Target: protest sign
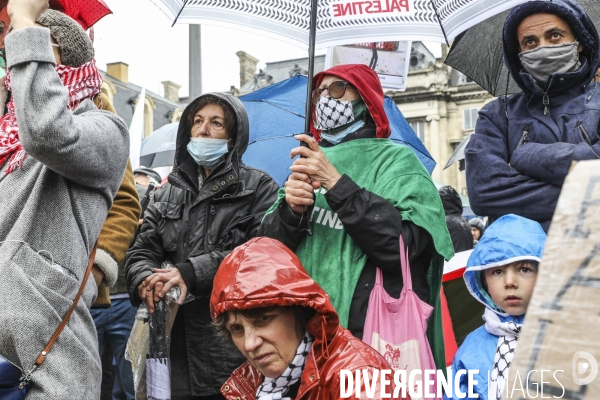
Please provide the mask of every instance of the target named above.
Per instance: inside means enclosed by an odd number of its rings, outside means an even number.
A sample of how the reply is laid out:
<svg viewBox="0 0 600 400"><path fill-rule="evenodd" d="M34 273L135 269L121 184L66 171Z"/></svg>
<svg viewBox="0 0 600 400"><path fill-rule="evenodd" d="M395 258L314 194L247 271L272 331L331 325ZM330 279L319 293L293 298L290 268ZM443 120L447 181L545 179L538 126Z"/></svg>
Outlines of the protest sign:
<svg viewBox="0 0 600 400"><path fill-rule="evenodd" d="M597 399L600 392L600 380L597 376L600 357L600 342L597 337L600 330L600 212L600 161L582 161L573 167L564 184L552 222L532 299L529 305L516 352L511 368L503 399L556 398L586 400Z"/></svg>
<svg viewBox="0 0 600 400"><path fill-rule="evenodd" d="M360 43L329 48L326 57L325 68L327 69L333 66L347 64L362 64L370 66L378 75L384 89L404 91L406 88L406 81L408 72L411 46L411 42L407 41L397 41L395 42L386 42Z"/></svg>

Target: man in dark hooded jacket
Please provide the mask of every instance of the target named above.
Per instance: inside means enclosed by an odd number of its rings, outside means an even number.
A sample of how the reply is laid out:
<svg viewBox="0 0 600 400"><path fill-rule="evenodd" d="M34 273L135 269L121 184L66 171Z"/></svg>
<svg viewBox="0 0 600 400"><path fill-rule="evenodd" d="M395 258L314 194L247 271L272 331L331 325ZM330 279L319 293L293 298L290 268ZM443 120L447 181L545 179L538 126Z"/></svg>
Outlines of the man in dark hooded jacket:
<svg viewBox="0 0 600 400"><path fill-rule="evenodd" d="M476 214L490 216L490 222L505 214L512 213L538 221L547 232L565 178L573 161L596 159L600 157L600 148L598 132L600 117L600 89L595 81L595 76L600 64L600 39L594 24L581 7L573 0L538 1L526 2L514 8L506 19L503 40L505 63L511 75L522 91L509 97L501 97L486 105L480 112L475 131L465 150L467 182L471 207Z"/></svg>
<svg viewBox="0 0 600 400"><path fill-rule="evenodd" d="M235 346L224 343L210 324L209 303L214 277L221 262L233 249L257 235L260 223L266 211L275 200L279 186L266 174L243 164L241 158L249 143L249 120L243 105L236 97L223 94L213 93L200 96L184 110L177 135L174 167L166 184L156 191L146 211L141 231L127 255L126 275L130 299L135 306L147 301L149 310L153 311L155 301L163 297L172 286L179 286L181 290L180 304L188 292L196 299L179 307L172 329L170 346L172 399L219 399L221 386L245 359ZM165 259L171 261L177 268L158 270Z"/></svg>
<svg viewBox="0 0 600 400"><path fill-rule="evenodd" d="M362 338L370 293L375 283L377 267L383 271L383 287L393 297L399 297L403 284L400 266L399 239L401 234L408 249L414 290L421 299L434 306L438 305L444 258L449 259L453 254L452 245L446 228L442 205L430 176L412 151L389 140L391 132L383 104L384 98L383 90L375 72L366 65L341 65L317 74L313 82L313 138L303 134L296 137L309 146L292 149L291 156L302 155L291 167L292 173L279 195L278 200L263 219L260 234L277 239L295 252L313 279L325 289L338 313L343 327L347 327L354 335L371 344L371 338ZM429 321L430 342L438 367L445 365L440 315L437 309Z"/></svg>
<svg viewBox="0 0 600 400"><path fill-rule="evenodd" d="M473 239L469 223L462 217L463 208L461 199L457 191L450 186L444 186L438 189L446 217L446 224L451 238L455 253L473 249Z"/></svg>

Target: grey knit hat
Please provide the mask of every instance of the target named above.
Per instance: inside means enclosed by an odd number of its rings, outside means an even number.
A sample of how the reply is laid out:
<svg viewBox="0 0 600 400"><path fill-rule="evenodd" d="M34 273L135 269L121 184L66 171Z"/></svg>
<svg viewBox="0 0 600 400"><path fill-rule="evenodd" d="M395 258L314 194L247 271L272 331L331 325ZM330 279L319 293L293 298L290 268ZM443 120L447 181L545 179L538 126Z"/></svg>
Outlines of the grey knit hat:
<svg viewBox="0 0 600 400"><path fill-rule="evenodd" d="M52 9L47 9L37 18L36 22L50 29L53 38L59 46L59 52L62 64L73 67L78 67L88 62L94 58L94 52L93 45L89 36L76 21L63 13Z"/></svg>
<svg viewBox="0 0 600 400"><path fill-rule="evenodd" d="M474 227L477 228L480 232L482 236L485 230L485 224L483 220L479 218L474 218L468 221L471 227Z"/></svg>

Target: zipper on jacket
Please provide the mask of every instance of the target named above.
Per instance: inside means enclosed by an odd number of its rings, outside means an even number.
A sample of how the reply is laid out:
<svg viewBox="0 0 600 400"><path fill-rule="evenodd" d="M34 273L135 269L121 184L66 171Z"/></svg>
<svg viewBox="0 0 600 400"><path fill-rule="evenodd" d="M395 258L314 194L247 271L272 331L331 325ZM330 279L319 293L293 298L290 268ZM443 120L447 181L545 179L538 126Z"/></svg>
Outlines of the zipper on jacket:
<svg viewBox="0 0 600 400"><path fill-rule="evenodd" d="M549 102L549 97L547 93L544 92L543 98L544 110L544 114L545 116L548 115L550 100Z"/></svg>
<svg viewBox="0 0 600 400"><path fill-rule="evenodd" d="M519 142L517 146L518 147L525 143L527 143L529 140L530 127L528 126L526 126L523 131L522 137Z"/></svg>
<svg viewBox="0 0 600 400"><path fill-rule="evenodd" d="M210 215L214 216L216 213L215 207L212 205L211 204L210 211Z"/></svg>
<svg viewBox="0 0 600 400"><path fill-rule="evenodd" d="M588 134L583 125L582 122L578 122L577 127L578 128L581 139L589 145L591 146L591 141Z"/></svg>
<svg viewBox="0 0 600 400"><path fill-rule="evenodd" d="M550 78L550 81L546 89L547 90L542 92L543 94L544 116L548 115L549 111L550 100L549 97L548 93L552 84L552 78Z"/></svg>

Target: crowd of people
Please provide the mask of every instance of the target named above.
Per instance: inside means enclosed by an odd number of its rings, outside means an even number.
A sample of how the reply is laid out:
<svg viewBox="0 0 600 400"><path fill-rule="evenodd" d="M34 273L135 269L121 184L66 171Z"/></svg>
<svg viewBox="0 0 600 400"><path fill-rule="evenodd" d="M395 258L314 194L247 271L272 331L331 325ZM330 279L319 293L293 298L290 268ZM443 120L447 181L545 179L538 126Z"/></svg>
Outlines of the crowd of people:
<svg viewBox="0 0 600 400"><path fill-rule="evenodd" d="M418 298L433 310L426 326L428 347L437 369L446 369L440 298L443 264L457 252L473 249L463 278L470 294L486 307L481 326L466 338L454 358L452 371L479 369L475 393L482 399L501 397L535 283L548 231L562 185L572 162L599 158L600 93L595 80L600 64L600 37L590 18L574 0L536 0L514 7L506 20L503 39L505 63L522 92L496 99L483 108L465 154L470 206L481 218L463 219L460 195L449 186L438 189L412 150L389 140L390 125L383 106L384 94L377 74L366 65L341 65L316 74L313 81L311 131L296 137L300 144L289 152L294 160L289 177L281 189L268 174L241 162L249 141L249 119L243 105L234 95L207 93L192 101L183 112L177 135L174 164L166 182L151 168L132 169L128 160L129 138L127 127L100 89L102 79L95 64L93 44L76 19L49 7L46 0L13 0L1 2L0 20L7 70L0 95L4 109L0 125L0 371L18 370L17 384L9 387L0 375L0 393L10 390L29 399L99 399L103 372L113 364L124 399L136 399L130 362L125 358L125 349L138 306L145 304L150 314L173 287L179 287L178 309L171 329L169 354L171 399L339 399L341 371L392 370L390 359L370 347L371 338L363 337L372 289L380 279L390 297L402 296L401 252L407 251L412 287ZM460 385L467 393L468 375L461 375ZM394 382L375 393L393 393ZM162 269L166 261L175 268Z"/></svg>

